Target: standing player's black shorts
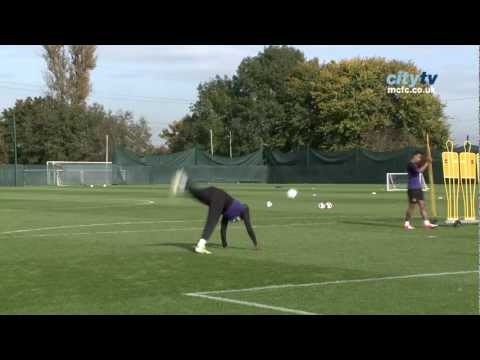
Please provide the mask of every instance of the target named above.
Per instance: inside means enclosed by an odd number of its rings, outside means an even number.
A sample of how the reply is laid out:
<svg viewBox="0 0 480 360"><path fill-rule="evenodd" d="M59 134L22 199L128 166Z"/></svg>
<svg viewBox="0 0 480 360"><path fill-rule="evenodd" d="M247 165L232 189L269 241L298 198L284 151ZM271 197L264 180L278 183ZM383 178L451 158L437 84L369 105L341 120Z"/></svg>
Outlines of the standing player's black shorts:
<svg viewBox="0 0 480 360"><path fill-rule="evenodd" d="M423 201L424 199L423 189L408 189L408 198L410 203L415 204L419 202L417 201Z"/></svg>

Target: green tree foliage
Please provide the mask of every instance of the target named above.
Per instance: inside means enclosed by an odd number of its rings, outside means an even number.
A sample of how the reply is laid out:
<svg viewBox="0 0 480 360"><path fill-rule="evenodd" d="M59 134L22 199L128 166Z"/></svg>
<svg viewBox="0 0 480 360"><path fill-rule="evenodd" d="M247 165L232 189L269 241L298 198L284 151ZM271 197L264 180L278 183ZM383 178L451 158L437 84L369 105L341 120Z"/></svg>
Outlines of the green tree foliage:
<svg viewBox="0 0 480 360"><path fill-rule="evenodd" d="M265 144L280 150L287 151L310 145L315 148L325 150L346 150L356 147L363 147L379 151L394 150L409 145L424 145L424 132L429 132L434 145L441 146L449 134L440 100L432 94L388 94L385 81L387 75L401 70L416 73L421 72L413 63L377 58L360 58L320 64L317 59L306 60L301 52L291 47L271 45L254 57L244 59L232 78L218 76L198 87L198 100L191 108L191 114L172 124L160 134L172 152L181 151L197 143L208 148L210 141L209 130L214 129L214 146L217 153L228 155L228 133L233 132L234 154L239 155L258 149L260 145Z"/></svg>
<svg viewBox="0 0 480 360"><path fill-rule="evenodd" d="M6 130L7 130L4 126L0 126L0 164L4 164L8 163L8 154L7 156L8 150L7 145L5 142ZM2 120L1 115L0 114L0 124Z"/></svg>
<svg viewBox="0 0 480 360"><path fill-rule="evenodd" d="M36 97L23 100L17 100L15 106L4 110L0 119L0 156L3 142L3 148L9 151L10 163L13 158L10 149L13 149L10 126L14 117L16 122L17 129L18 163L29 164L42 164L49 160L88 161L103 161L105 154L105 135L109 134L111 140L120 145L125 146L139 153L148 153L154 150L151 144L151 131L145 119L135 121L132 113L120 111L114 114L104 109L101 105L95 104L88 106L71 105L51 97Z"/></svg>
<svg viewBox="0 0 480 360"><path fill-rule="evenodd" d="M318 71L311 90L313 112L308 116L314 125L310 130L312 146L329 150L340 150L353 148L358 146L380 151L393 150L409 145L424 145L425 131L430 133L434 144L441 145L448 136L449 131L443 113L443 106L437 97L430 94L404 94L396 95L387 93L385 83L386 74L395 73L401 70L413 73L421 72L414 64L395 61L388 61L382 58L354 59L318 65Z"/></svg>

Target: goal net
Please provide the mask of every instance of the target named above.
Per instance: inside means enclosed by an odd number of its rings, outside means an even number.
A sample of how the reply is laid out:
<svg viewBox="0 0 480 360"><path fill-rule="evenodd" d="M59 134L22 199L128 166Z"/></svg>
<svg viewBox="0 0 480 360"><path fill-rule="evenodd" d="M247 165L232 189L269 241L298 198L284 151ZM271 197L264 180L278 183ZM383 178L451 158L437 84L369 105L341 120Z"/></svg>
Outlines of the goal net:
<svg viewBox="0 0 480 360"><path fill-rule="evenodd" d="M112 185L112 162L83 162L61 161L47 161L47 184L50 185L62 186L83 185Z"/></svg>
<svg viewBox="0 0 480 360"><path fill-rule="evenodd" d="M386 191L407 191L408 187L408 173L386 173ZM422 173L420 173L420 179L423 189L423 191L427 191L429 189L425 181L424 177Z"/></svg>

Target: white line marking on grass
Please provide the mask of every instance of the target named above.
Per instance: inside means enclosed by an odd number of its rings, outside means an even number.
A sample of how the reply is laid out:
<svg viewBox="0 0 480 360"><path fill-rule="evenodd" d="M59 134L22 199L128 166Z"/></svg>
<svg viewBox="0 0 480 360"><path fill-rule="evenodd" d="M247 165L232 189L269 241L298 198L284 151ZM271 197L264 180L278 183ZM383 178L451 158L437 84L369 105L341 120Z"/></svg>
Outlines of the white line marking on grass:
<svg viewBox="0 0 480 360"><path fill-rule="evenodd" d="M380 277L374 278L355 279L319 282L315 283L274 285L268 286L239 289L208 291L203 292L185 293L185 296L204 298L212 300L232 303L242 305L275 310L281 312L291 313L305 315L321 315L300 310L274 306L255 302L244 301L227 298L219 296L212 296L212 293L216 295L221 294L245 292L250 292L266 290L291 288L321 286L353 283L372 282L392 280L417 278L434 277L479 273L478 269L471 271L444 272L438 273L428 273L405 275Z"/></svg>
<svg viewBox="0 0 480 360"><path fill-rule="evenodd" d="M157 221L149 221L127 222L103 223L84 224L74 225L67 225L47 227L40 228L22 229L10 231L2 232L0 234L7 234L20 233L40 231L51 230L58 230L79 228L90 227L108 226L123 225L135 225L160 223L177 222L185 222L185 220L159 220Z"/></svg>
<svg viewBox="0 0 480 360"><path fill-rule="evenodd" d="M372 278L354 279L330 281L312 283L294 284L271 285L269 286L238 289L216 290L212 291L198 292L194 294L206 295L207 294L215 294L230 293L245 292L266 290L275 289L279 289L301 287L307 287L331 285L341 284L384 281L389 280L408 279L413 278L436 277L468 274L479 273L478 269L469 271L446 272L436 273L429 273L405 275Z"/></svg>
<svg viewBox="0 0 480 360"><path fill-rule="evenodd" d="M138 230L124 230L104 231L88 232L66 233L66 232L50 234L34 234L28 236L35 237L51 237L74 236L97 235L109 235L113 234L134 233L152 233L159 232L182 231L194 231L202 230L204 227L184 227L180 228L178 227L176 228L164 228L160 229ZM335 224L330 222L323 222L321 223L311 223L307 224L303 223L281 224L260 225L254 226L255 230L257 228L286 227L295 226L312 226L330 224ZM8 232L6 233L0 233L0 235L24 235L26 232ZM231 229L236 230L243 229L243 227L237 226L232 226ZM202 219L197 221L203 221ZM120 223L123 225L126 223Z"/></svg>
<svg viewBox="0 0 480 360"><path fill-rule="evenodd" d="M290 313L301 315L319 315L314 313L289 308L273 306L254 302L244 301L226 298L214 296L206 295L198 293L188 293L183 295L194 297L204 298L212 300L231 303L241 305L254 307L268 309L277 311L281 312Z"/></svg>
<svg viewBox="0 0 480 360"><path fill-rule="evenodd" d="M80 228L89 227L111 226L122 225L141 225L146 224L167 223L171 222L172 223L197 222L202 222L206 220L202 219L180 220L175 219L169 220L163 219L165 220L138 221L134 221L105 223L82 224L72 225L64 225L47 227L37 228L22 229L0 232L0 234L10 234L32 232L50 230L59 230ZM296 219L313 220L318 218L292 217L275 217L275 219ZM272 225L275 226L281 226L279 225ZM326 222L321 224L327 224Z"/></svg>

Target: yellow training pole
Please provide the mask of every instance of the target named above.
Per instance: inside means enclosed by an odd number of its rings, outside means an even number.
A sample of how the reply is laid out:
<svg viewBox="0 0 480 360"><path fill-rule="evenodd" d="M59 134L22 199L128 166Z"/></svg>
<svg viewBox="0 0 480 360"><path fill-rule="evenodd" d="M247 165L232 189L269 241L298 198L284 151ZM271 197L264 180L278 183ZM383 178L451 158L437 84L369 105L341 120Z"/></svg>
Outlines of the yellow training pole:
<svg viewBox="0 0 480 360"><path fill-rule="evenodd" d="M459 220L458 211L460 176L459 171L459 161L458 154L454 150L454 143L449 139L446 143L446 151L442 153L442 163L444 180L447 202L447 218L446 223L453 224Z"/></svg>
<svg viewBox="0 0 480 360"><path fill-rule="evenodd" d="M476 200L477 157L475 154L471 152L471 143L467 140L464 144L464 152L460 153L460 173L464 210L463 218L465 223L477 223L475 208Z"/></svg>
<svg viewBox="0 0 480 360"><path fill-rule="evenodd" d="M428 167L428 171L430 190L430 203L433 218L436 218L437 216L436 198L435 187L433 171L433 161L429 163ZM433 160L431 152L429 136L428 132L426 135L427 152L427 156L431 158Z"/></svg>

